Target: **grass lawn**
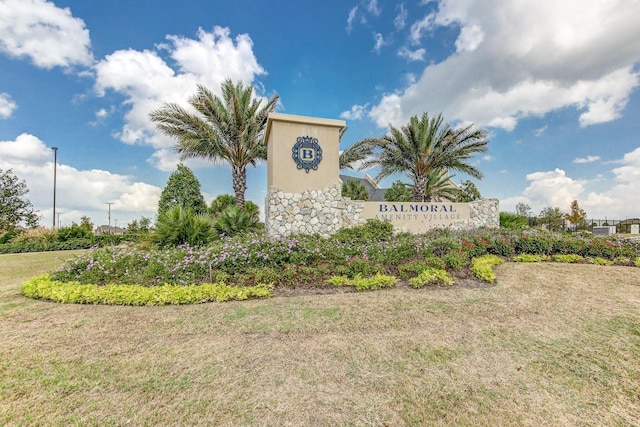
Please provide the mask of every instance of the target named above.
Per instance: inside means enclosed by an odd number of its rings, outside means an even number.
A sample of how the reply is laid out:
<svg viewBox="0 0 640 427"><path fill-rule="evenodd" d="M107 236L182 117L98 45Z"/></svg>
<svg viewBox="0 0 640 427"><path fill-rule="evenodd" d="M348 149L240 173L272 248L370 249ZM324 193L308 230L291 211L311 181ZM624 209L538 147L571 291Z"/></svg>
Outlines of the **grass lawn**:
<svg viewBox="0 0 640 427"><path fill-rule="evenodd" d="M550 263L506 263L496 268L498 284L494 287L405 289L326 295L314 295L189 306L137 307L65 305L26 299L19 294L21 281L54 268L70 252L0 255L0 425L54 425L109 426L132 425L274 426L573 425L640 425L640 268Z"/></svg>

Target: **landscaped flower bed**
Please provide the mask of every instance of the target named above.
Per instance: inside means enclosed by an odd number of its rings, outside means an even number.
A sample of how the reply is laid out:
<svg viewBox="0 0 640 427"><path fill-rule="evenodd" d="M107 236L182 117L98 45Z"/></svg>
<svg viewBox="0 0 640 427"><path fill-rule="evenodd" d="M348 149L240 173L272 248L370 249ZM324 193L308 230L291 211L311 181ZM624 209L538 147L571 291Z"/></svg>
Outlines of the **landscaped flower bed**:
<svg viewBox="0 0 640 427"><path fill-rule="evenodd" d="M347 229L330 238L322 238L316 235L302 235L273 238L255 235L220 240L207 247L182 246L169 249L140 249L135 247L94 249L85 255L68 261L50 275L49 281L99 286L116 285L134 285L143 287L176 286L198 286L204 284L221 284L239 287L266 286L275 290L289 288L313 290L334 288L331 278L344 276L344 283L363 283L361 279L386 276L400 279L400 283L407 284L426 270L445 270L454 281L477 276L488 282L493 282L491 274L478 274L472 264L473 260L484 255L495 255L490 264L496 265L495 256L506 259L525 254L552 261L551 255L578 255L583 258L571 257L572 262L593 262L605 264L602 260L624 265L637 265L640 254L640 239L614 239L594 238L537 232L517 233L504 230L480 230L473 232L456 232L441 230L422 235L400 234L394 235L386 224L374 221L364 226ZM384 286L356 286L363 289L391 286L396 281L389 279ZM567 262L566 257L557 257L558 262Z"/></svg>

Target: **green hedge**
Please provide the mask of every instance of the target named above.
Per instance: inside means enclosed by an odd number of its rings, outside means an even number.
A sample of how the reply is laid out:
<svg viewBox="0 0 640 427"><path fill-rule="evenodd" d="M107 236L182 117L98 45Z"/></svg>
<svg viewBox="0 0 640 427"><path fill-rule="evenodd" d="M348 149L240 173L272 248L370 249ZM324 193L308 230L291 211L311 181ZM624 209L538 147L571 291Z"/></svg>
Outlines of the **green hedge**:
<svg viewBox="0 0 640 427"><path fill-rule="evenodd" d="M122 235L99 235L88 238L76 238L63 241L49 241L42 239L26 242L15 243L17 242L0 244L0 254L53 251L66 250L87 249L96 246L100 247L114 245L118 245L124 242L138 241L143 235L126 234Z"/></svg>
<svg viewBox="0 0 640 427"><path fill-rule="evenodd" d="M77 282L61 282L50 279L50 275L46 274L25 281L20 292L27 297L48 300L61 303L121 305L143 306L164 305L193 304L211 302L222 302L232 300L245 300L251 298L268 298L272 296L271 286L262 284L249 287L235 287L221 283L181 286L165 284L161 286L147 287L139 285L120 285L112 284L100 286L96 285L84 285Z"/></svg>

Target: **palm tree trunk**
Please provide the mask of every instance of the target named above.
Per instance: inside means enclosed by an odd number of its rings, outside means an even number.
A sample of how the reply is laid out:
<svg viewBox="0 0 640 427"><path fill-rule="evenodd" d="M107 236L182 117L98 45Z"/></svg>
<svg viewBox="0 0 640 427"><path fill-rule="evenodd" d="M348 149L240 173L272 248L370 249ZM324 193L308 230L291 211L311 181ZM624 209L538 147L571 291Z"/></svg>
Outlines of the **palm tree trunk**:
<svg viewBox="0 0 640 427"><path fill-rule="evenodd" d="M245 204L245 192L247 187L246 182L246 167L242 166L232 166L232 175L233 187L235 195L236 201L237 206L244 208Z"/></svg>
<svg viewBox="0 0 640 427"><path fill-rule="evenodd" d="M426 188L428 180L428 176L419 176L415 178L413 189L413 195L412 197L414 202L424 202L426 197Z"/></svg>

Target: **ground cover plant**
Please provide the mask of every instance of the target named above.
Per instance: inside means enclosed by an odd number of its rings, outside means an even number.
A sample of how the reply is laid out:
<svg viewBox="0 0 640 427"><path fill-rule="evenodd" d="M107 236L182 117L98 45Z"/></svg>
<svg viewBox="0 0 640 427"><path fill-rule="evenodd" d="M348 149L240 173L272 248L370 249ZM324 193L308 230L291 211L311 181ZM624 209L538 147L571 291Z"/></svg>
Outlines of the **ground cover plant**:
<svg viewBox="0 0 640 427"><path fill-rule="evenodd" d="M640 268L560 263L505 263L496 267L497 284L489 287L452 286L321 295L306 294L280 298L182 306L134 307L53 303L26 298L19 293L22 281L52 270L71 254L67 252L0 255L0 425L21 426L211 425L224 426L257 425L379 425L402 426L437 425L622 425L637 425L640 418L640 305Z"/></svg>

